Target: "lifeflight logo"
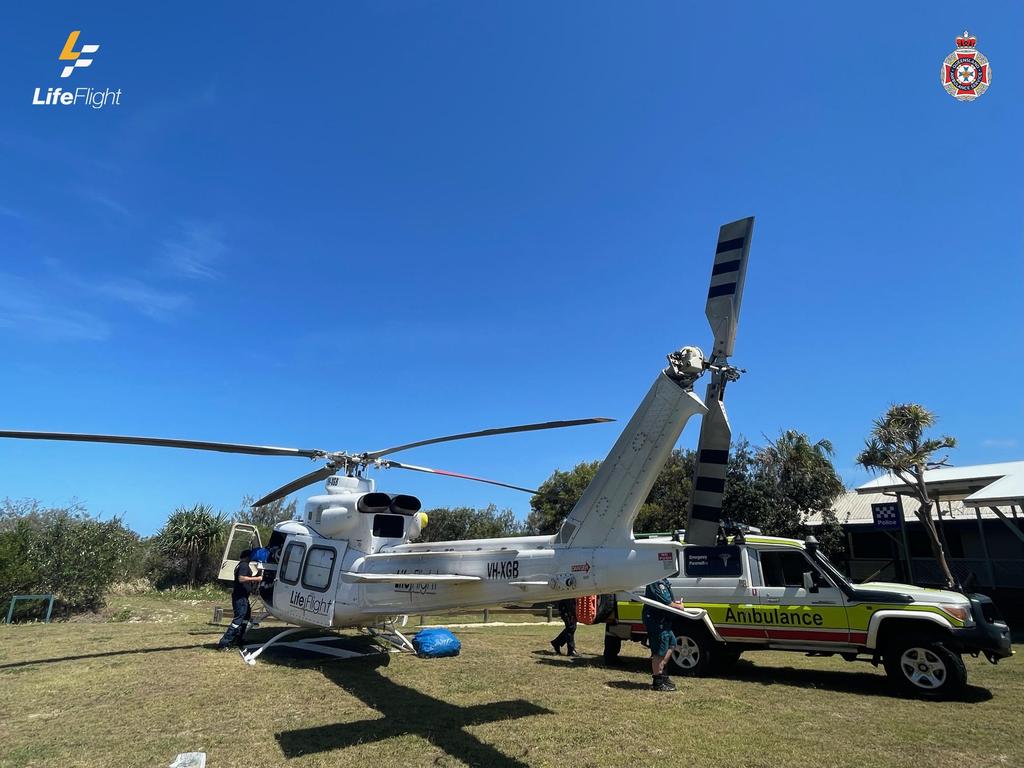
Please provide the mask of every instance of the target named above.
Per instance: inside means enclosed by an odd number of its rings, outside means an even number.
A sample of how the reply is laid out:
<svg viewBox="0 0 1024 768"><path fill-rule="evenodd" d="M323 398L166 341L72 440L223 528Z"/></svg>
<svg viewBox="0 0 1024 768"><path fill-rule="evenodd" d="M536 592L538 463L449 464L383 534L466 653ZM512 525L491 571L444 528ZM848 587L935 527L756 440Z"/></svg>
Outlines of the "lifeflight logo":
<svg viewBox="0 0 1024 768"><path fill-rule="evenodd" d="M83 86L68 90L61 87L35 88L32 104L43 106L87 106L98 109L108 106L120 106L121 89L114 90L109 88L101 89ZM83 54L95 54L100 48L100 44L82 44L80 50L75 50L81 30L72 30L68 36L60 52L59 61L68 62L63 68L60 75L62 79L70 77L76 69L90 67L95 59L83 57Z"/></svg>
<svg viewBox="0 0 1024 768"><path fill-rule="evenodd" d="M60 61L72 61L73 63L64 67L61 73L60 78L68 78L76 68L87 67L92 64L92 59L81 58L81 53L91 54L97 52L100 46L96 44L87 45L83 44L81 51L75 51L74 48L80 34L80 30L74 30L69 35L66 41L59 57Z"/></svg>

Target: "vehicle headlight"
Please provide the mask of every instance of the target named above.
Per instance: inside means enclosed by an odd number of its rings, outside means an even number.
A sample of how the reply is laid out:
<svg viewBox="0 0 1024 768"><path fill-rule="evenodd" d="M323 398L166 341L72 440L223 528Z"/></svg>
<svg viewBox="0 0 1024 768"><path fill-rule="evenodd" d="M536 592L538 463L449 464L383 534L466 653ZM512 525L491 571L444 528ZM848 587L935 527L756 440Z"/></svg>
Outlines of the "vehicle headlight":
<svg viewBox="0 0 1024 768"><path fill-rule="evenodd" d="M939 604L941 610L961 621L966 625L973 625L974 621L971 612L970 606L961 604Z"/></svg>

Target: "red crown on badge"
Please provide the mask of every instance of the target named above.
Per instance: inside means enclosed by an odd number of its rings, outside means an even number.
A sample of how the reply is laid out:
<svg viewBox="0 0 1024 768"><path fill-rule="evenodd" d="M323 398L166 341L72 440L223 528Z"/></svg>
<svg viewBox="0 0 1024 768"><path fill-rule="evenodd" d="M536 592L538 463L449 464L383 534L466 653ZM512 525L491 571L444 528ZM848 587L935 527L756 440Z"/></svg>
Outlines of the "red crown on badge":
<svg viewBox="0 0 1024 768"><path fill-rule="evenodd" d="M958 36L956 39L957 46L961 48L972 48L976 46L977 39L966 30L965 30L962 36Z"/></svg>

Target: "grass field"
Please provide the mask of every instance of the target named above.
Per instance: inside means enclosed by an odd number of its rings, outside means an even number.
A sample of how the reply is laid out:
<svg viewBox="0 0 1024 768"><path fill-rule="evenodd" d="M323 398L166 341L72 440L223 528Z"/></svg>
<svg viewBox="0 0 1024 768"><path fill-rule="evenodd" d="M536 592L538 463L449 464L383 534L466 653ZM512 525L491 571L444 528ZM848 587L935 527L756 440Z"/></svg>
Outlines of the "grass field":
<svg viewBox="0 0 1024 768"><path fill-rule="evenodd" d="M0 626L0 766L167 766L180 751L206 751L209 767L394 765L411 766L744 766L750 768L872 766L1023 766L1024 668L1018 656L996 666L968 657L970 689L963 701L930 703L892 696L883 674L869 665L774 652L751 654L726 678L681 681L678 694L652 693L644 647L626 643L622 665L607 669L600 658L601 628L580 627L577 643L585 656L576 660L552 655L547 643L561 625L459 629L464 653L455 659L422 660L403 653L328 662L269 651L254 668L244 665L236 653L210 650L223 629L208 625L213 602L144 595L112 599L103 621ZM253 632L256 640L275 631L269 627Z"/></svg>

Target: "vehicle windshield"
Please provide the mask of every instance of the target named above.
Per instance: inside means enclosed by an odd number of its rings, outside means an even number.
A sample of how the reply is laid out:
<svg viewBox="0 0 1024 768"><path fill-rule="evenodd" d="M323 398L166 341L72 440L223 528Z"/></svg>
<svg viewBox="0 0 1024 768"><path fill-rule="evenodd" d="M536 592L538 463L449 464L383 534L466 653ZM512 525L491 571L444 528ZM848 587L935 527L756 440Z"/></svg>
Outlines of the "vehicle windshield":
<svg viewBox="0 0 1024 768"><path fill-rule="evenodd" d="M850 584L850 580L843 576L837 568L830 562L825 554L818 549L815 553L815 558L820 566L825 570L832 579L837 581L837 585Z"/></svg>

